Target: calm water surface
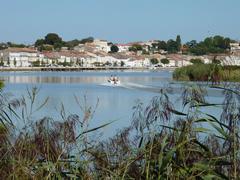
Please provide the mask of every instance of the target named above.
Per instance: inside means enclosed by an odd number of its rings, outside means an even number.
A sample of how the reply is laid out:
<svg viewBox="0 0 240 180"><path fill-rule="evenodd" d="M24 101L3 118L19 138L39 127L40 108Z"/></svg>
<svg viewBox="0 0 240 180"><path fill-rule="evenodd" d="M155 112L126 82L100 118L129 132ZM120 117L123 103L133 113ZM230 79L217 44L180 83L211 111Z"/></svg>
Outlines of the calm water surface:
<svg viewBox="0 0 240 180"><path fill-rule="evenodd" d="M104 129L105 135L110 136L117 132L115 131L131 124L131 118L133 111L133 107L136 103L137 99L147 105L151 98L158 95L160 88L171 86L175 87L175 91L170 96L177 109L181 107L178 101L177 101L180 96L180 90L182 85L178 84L172 84L172 72L167 70L163 70L161 71L95 71L73 72L0 72L0 78L5 81L5 91L10 93L16 98L27 94L27 89L37 86L40 90L37 101L38 105L44 98L49 97L48 104L39 112L35 114L36 117L43 116L48 116L53 117L56 119L61 119L60 114L61 104L64 104L67 114L71 114L73 113L82 116L82 112L76 101L75 96L80 99L80 104L84 105L84 95L86 98L87 106L92 106L92 111L97 104L96 111L90 123L90 127L94 127L114 120L118 120ZM117 75L121 81L121 86L112 86L107 83L107 79L112 75ZM208 99L215 102L221 102L222 100L220 92L214 91L209 93Z"/></svg>

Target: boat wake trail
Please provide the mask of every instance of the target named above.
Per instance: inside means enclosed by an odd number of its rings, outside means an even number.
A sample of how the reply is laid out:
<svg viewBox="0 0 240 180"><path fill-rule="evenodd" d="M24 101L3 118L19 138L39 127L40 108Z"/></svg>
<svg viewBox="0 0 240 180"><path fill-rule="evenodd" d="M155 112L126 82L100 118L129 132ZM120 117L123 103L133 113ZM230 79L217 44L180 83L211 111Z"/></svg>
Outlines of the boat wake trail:
<svg viewBox="0 0 240 180"><path fill-rule="evenodd" d="M160 90L161 89L156 87L144 85L135 83L123 83L115 85L113 84L107 83L105 83L100 85L109 87L118 88L123 88L133 90L137 90L149 92L155 93L159 93Z"/></svg>

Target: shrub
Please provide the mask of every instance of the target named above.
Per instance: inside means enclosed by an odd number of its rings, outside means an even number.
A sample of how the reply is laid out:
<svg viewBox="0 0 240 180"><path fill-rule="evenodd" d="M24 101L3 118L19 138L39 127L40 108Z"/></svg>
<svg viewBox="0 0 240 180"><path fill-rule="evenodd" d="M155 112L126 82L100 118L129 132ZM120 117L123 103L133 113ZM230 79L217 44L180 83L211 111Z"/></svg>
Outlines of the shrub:
<svg viewBox="0 0 240 180"><path fill-rule="evenodd" d="M150 61L152 65L153 64L154 65L159 63L158 59L154 58L153 57Z"/></svg>
<svg viewBox="0 0 240 180"><path fill-rule="evenodd" d="M200 59L192 59L189 61L193 64L204 64L204 62Z"/></svg>
<svg viewBox="0 0 240 180"><path fill-rule="evenodd" d="M168 64L169 64L169 60L166 58L162 59L161 58L161 63L165 65Z"/></svg>

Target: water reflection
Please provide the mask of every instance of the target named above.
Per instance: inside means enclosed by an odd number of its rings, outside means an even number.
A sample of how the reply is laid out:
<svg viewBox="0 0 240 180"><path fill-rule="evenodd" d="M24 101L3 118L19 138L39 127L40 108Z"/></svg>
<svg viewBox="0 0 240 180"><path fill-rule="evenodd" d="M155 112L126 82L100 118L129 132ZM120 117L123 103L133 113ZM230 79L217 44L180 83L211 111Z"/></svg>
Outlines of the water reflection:
<svg viewBox="0 0 240 180"><path fill-rule="evenodd" d="M79 83L86 84L94 84L105 83L112 74L116 75L120 77L122 82L139 82L143 84L146 84L153 81L166 81L171 79L171 77L167 74L163 72L148 72L146 75L146 72L136 72L132 73L126 72L113 72L108 72L71 72L40 72L20 73L22 72L14 73L0 73L0 75L1 79L8 83L14 84L15 83L26 83L32 84L36 83L37 84L46 83L71 84Z"/></svg>

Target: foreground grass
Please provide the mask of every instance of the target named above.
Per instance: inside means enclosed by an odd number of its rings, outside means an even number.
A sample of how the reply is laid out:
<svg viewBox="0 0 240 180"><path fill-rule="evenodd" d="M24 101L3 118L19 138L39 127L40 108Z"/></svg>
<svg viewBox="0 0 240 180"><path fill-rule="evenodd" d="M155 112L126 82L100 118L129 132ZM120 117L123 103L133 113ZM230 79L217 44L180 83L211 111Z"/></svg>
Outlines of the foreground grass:
<svg viewBox="0 0 240 180"><path fill-rule="evenodd" d="M37 95L37 89L28 92L28 97L19 99L1 101L0 152L0 179L237 179L240 175L240 148L239 139L240 96L239 87L223 88L224 102L220 104L213 104L205 100L206 91L200 87L189 87L184 89L181 101L183 106L182 111L178 111L174 108L174 104L169 100L167 91L163 90L145 106L140 102L135 104L131 126L120 131L113 137L105 141L97 141L89 137L91 133L98 133L97 130L109 124L92 129L88 129L88 124L95 111L84 103L79 102L86 102L86 97L81 101L76 97L76 101L82 111L77 114L66 115L63 105L60 113L62 119L54 119L47 117L33 119L33 113L45 105L47 100L38 100ZM202 111L202 107L218 107L222 109L220 119ZM20 129L14 126L13 119L23 122L24 126ZM39 107L39 101L43 102ZM34 105L37 100L38 106Z"/></svg>
<svg viewBox="0 0 240 180"><path fill-rule="evenodd" d="M188 66L179 68L178 68L174 71L173 76L174 79L180 81L208 81L214 83L219 83L220 81L235 82L240 82L240 67L234 66L223 66L215 64L196 64Z"/></svg>

